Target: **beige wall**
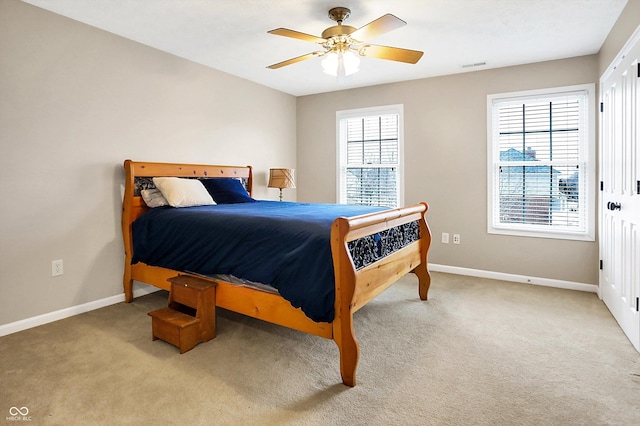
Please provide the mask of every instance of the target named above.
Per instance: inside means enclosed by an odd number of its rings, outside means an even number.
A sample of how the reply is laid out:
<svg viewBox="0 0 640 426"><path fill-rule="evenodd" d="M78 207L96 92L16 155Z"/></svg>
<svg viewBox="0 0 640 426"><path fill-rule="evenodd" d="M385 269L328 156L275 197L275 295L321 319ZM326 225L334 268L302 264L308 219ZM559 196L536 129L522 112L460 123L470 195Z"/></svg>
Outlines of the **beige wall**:
<svg viewBox="0 0 640 426"><path fill-rule="evenodd" d="M295 167L296 101L294 97L193 63L53 14L15 0L1 0L0 9L0 325L119 294L122 290L123 249L120 230L121 188L124 178L122 163L127 157L138 160L254 165L256 174L255 197L277 199L277 191L266 189L266 173L271 165ZM51 261L55 259L64 259L64 276L51 278ZM295 198L295 189L284 194L288 198Z"/></svg>
<svg viewBox="0 0 640 426"><path fill-rule="evenodd" d="M640 0L628 0L627 4L602 46L599 53L599 71L598 75L600 76L606 71L608 67L640 24Z"/></svg>
<svg viewBox="0 0 640 426"><path fill-rule="evenodd" d="M597 284L598 247L596 243L493 235L487 234L487 194L486 181L487 153L487 120L486 103L488 94L597 82L597 56L584 57L419 80L303 97L298 98L298 201L336 202L336 181L335 112L341 110L396 104L404 104L405 156L405 204L411 204L423 200L430 204L428 218L434 237L430 257L430 263L592 284ZM461 234L462 245L442 244L439 239L442 232Z"/></svg>

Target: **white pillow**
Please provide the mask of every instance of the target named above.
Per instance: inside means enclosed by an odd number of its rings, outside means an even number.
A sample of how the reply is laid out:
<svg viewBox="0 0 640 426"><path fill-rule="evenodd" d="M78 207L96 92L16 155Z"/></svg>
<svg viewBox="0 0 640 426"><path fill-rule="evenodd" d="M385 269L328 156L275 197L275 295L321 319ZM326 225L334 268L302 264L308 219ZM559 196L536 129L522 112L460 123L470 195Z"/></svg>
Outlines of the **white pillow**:
<svg viewBox="0 0 640 426"><path fill-rule="evenodd" d="M153 177L154 184L160 191L171 207L185 207L205 205L211 205L216 204L204 186L199 180L173 177Z"/></svg>
<svg viewBox="0 0 640 426"><path fill-rule="evenodd" d="M161 190L155 189L145 189L141 191L141 195L146 205L151 208L169 205L167 201L160 191Z"/></svg>

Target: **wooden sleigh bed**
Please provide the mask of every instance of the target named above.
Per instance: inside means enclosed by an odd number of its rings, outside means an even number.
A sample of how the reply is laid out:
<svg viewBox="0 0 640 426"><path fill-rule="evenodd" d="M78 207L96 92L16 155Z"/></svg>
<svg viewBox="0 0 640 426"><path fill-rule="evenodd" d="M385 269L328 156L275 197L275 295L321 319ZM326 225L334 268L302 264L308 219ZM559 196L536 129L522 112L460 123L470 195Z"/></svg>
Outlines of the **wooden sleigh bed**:
<svg viewBox="0 0 640 426"><path fill-rule="evenodd" d="M418 278L418 296L426 301L430 284L430 277L427 267L427 258L432 236L424 216L429 206L425 203L347 218L339 217L333 221L330 238L335 282L335 315L332 322L315 322L277 293L268 292L216 279L216 305L222 308L286 327L334 340L339 348L341 379L346 386L355 386L359 347L354 331L353 318L354 313L407 273L414 273ZM186 272L148 265L142 262L132 264L134 245L132 230L132 223L148 210L137 188L139 179L156 177L213 178L235 178L242 179L250 195L253 181L251 166L225 166L140 162L126 160L124 164L126 175L122 216L122 228L125 252L124 283L125 300L130 303L133 299L133 280L167 290L170 288L169 278ZM414 224L419 231L417 239L395 251L365 266L356 267L350 249L352 242L388 231L408 224Z"/></svg>

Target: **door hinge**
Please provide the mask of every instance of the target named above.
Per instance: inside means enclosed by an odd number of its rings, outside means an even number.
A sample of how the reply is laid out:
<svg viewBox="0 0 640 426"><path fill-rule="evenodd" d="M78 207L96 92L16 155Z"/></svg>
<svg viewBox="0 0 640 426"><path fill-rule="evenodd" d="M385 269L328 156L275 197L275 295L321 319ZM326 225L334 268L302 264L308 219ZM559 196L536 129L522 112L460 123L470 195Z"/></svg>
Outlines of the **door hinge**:
<svg viewBox="0 0 640 426"><path fill-rule="evenodd" d="M640 78L640 62L638 63L637 64L637 77Z"/></svg>
<svg viewBox="0 0 640 426"><path fill-rule="evenodd" d="M640 312L640 297L637 297L636 300L636 312Z"/></svg>
<svg viewBox="0 0 640 426"><path fill-rule="evenodd" d="M603 191L604 189L604 185L603 181L600 181L600 191Z"/></svg>
<svg viewBox="0 0 640 426"><path fill-rule="evenodd" d="M599 269L602 270L603 270L603 260L600 260L599 263Z"/></svg>
<svg viewBox="0 0 640 426"><path fill-rule="evenodd" d="M600 112L603 112L604 108L604 105L602 101L600 104Z"/></svg>
<svg viewBox="0 0 640 426"><path fill-rule="evenodd" d="M637 194L639 194L640 196L640 180L638 180L637 183Z"/></svg>

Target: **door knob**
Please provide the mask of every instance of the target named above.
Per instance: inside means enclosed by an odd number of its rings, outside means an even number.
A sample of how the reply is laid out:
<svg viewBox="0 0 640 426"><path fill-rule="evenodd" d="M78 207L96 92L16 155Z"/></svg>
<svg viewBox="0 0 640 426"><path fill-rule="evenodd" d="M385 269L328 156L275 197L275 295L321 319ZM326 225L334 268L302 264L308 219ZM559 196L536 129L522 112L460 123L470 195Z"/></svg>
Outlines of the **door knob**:
<svg viewBox="0 0 640 426"><path fill-rule="evenodd" d="M619 210L621 209L621 204L619 203L612 202L608 202L607 204L607 208L612 211Z"/></svg>

